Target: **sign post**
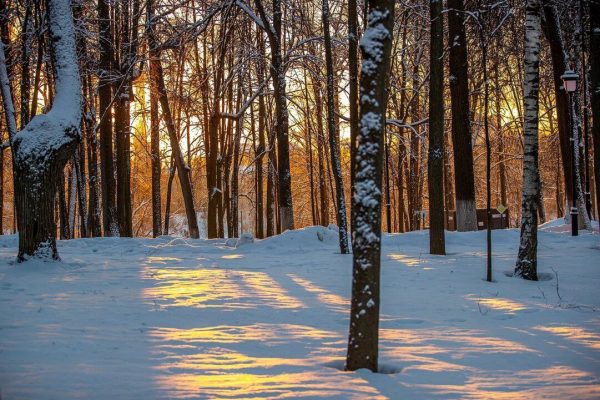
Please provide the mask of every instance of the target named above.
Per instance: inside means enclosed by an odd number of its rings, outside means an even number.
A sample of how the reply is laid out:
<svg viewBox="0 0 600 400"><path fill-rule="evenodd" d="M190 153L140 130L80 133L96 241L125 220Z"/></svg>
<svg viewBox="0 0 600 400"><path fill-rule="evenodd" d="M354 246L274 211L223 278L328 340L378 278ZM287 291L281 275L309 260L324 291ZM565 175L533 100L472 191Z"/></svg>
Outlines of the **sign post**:
<svg viewBox="0 0 600 400"><path fill-rule="evenodd" d="M501 204L496 208L497 210L500 214L500 227L502 230L503 226L503 217L504 213L507 209L507 207Z"/></svg>

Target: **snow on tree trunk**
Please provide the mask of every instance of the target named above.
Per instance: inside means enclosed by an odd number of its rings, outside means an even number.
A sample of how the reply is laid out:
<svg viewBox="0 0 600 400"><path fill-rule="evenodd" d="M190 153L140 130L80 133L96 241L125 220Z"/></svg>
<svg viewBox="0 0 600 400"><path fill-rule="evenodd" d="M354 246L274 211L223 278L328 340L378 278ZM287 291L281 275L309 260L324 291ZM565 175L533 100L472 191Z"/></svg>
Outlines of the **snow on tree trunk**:
<svg viewBox="0 0 600 400"><path fill-rule="evenodd" d="M443 27L442 2L438 0L431 0L430 6L431 30L429 108L429 139L428 162L428 179L430 226L429 232L430 244L430 254L445 255L443 180L444 132L443 83Z"/></svg>
<svg viewBox="0 0 600 400"><path fill-rule="evenodd" d="M353 248L353 274L351 310L346 370L355 370L363 367L377 372L378 364L378 341L380 290L381 213L382 158L383 154L386 104L386 81L390 59L395 0L369 0L367 27L360 44L363 58L361 71L360 92L360 126L356 156L355 185L353 196L354 217Z"/></svg>
<svg viewBox="0 0 600 400"><path fill-rule="evenodd" d="M20 220L18 261L22 261L31 256L59 259L56 247L56 225L54 219L55 196L58 184L62 184L61 178L63 169L67 161L72 157L80 137L81 101L80 80L75 45L75 34L69 0L50 0L48 4L49 24L56 76L56 93L51 110L46 114L36 116L18 133L10 140L14 150L15 195L17 216Z"/></svg>
<svg viewBox="0 0 600 400"><path fill-rule="evenodd" d="M537 280L537 227L538 223L537 200L539 195L538 146L539 76L539 62L541 19L540 0L528 0L526 5L525 28L524 87L524 146L522 208L520 243L515 270L515 274L529 280Z"/></svg>
<svg viewBox="0 0 600 400"><path fill-rule="evenodd" d="M327 121L331 158L331 167L334 175L337 205L337 222L339 230L339 240L340 250L342 254L346 254L350 251L348 247L347 226L346 207L340 159L340 153L338 139L338 133L335 127L334 92L333 61L331 38L329 26L329 7L328 0L323 0L322 5L322 16L325 41L326 62L327 76Z"/></svg>

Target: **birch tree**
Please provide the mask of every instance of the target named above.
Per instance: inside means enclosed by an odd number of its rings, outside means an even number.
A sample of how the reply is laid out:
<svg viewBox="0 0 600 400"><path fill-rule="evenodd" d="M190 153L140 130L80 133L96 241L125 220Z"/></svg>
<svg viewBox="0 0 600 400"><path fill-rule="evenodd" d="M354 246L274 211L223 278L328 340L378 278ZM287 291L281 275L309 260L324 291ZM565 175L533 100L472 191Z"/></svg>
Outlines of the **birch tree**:
<svg viewBox="0 0 600 400"><path fill-rule="evenodd" d="M384 135L387 99L386 84L392 44L395 0L370 0L366 3L368 8L367 27L360 43L362 58L360 85L360 128L358 134L358 144L355 161L356 165L353 198L354 215L353 248L353 274L350 322L346 369L353 370L363 368L378 371L378 340L380 293L381 212L382 157L384 150Z"/></svg>
<svg viewBox="0 0 600 400"><path fill-rule="evenodd" d="M540 38L541 30L541 7L540 0L527 0L525 19L524 92L524 142L522 208L520 243L515 270L515 275L520 276L528 280L537 280L537 231L538 219L537 200L539 193L538 151L539 69Z"/></svg>

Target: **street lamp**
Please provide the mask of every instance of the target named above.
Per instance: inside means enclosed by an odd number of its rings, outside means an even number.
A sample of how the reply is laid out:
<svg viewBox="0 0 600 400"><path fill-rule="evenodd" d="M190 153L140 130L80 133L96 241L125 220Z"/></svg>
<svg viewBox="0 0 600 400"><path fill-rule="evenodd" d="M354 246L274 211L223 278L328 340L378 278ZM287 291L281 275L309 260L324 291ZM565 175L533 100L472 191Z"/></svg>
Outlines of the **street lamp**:
<svg viewBox="0 0 600 400"><path fill-rule="evenodd" d="M569 126L572 135L571 139L572 155L572 193L573 203L570 211L572 231L572 236L578 236L578 213L577 202L578 196L576 180L577 175L576 172L576 160L578 148L575 144L578 141L576 136L577 132L574 128L573 113L573 94L577 88L577 83L579 76L578 74L571 70L567 70L561 77L563 81L563 85L569 96Z"/></svg>

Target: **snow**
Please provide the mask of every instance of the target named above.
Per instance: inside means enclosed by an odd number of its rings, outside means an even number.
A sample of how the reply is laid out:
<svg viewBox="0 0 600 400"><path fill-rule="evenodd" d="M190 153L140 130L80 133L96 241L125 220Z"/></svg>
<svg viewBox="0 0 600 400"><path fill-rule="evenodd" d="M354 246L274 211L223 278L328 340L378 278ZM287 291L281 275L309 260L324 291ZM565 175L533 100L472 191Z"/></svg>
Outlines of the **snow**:
<svg viewBox="0 0 600 400"><path fill-rule="evenodd" d="M494 283L485 283L485 232L446 232L448 256L429 256L427 231L382 236L380 374L341 371L346 353L352 256L339 254L336 229L313 227L247 243L237 248L225 246L225 239L197 240L166 236L155 239L101 238L57 242L63 262L32 261L16 265L17 236L0 236L0 394L3 399L53 399L278 398L349 399L522 398L587 399L600 397L600 267L599 236L584 232L574 238L562 232L560 220L539 228L539 282L533 282L507 276L513 270L519 241L519 230L494 231Z"/></svg>
<svg viewBox="0 0 600 400"><path fill-rule="evenodd" d="M81 94L77 55L75 49L75 33L69 0L57 0L49 3L50 24L55 56L56 82L56 92L51 110L46 114L37 115L28 123L26 127L12 138L15 155L20 163L27 164L32 170L48 168L48 160L59 150L80 137L79 124L81 117Z"/></svg>

